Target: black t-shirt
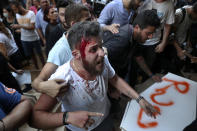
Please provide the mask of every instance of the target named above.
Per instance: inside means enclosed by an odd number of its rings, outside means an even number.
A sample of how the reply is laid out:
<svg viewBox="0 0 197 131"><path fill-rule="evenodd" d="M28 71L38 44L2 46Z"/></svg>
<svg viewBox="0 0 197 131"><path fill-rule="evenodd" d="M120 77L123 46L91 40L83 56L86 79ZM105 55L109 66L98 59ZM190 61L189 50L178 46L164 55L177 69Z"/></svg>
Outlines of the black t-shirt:
<svg viewBox="0 0 197 131"><path fill-rule="evenodd" d="M103 44L105 48L106 46L108 53L108 57L111 64L114 68L119 68L123 69L127 67L128 66L128 62L130 58L129 56L131 55L132 51L133 48L135 43L133 43L132 35L133 33L133 27L129 24L128 24L119 28L119 33L115 34L113 34L109 31L104 32L103 35L103 39L104 43Z"/></svg>
<svg viewBox="0 0 197 131"><path fill-rule="evenodd" d="M56 26L49 24L48 24L46 28L46 32L45 35L47 36L46 41L47 43L47 47L46 47L49 52L55 44L62 36L65 31L66 33L66 28L65 30L60 22L59 24L55 25Z"/></svg>

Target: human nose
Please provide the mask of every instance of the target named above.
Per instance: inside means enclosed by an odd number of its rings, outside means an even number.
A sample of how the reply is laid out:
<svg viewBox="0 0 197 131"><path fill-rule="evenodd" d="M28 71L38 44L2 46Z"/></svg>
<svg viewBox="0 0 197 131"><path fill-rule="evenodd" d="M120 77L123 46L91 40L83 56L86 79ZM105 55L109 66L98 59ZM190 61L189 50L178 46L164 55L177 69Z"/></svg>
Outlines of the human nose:
<svg viewBox="0 0 197 131"><path fill-rule="evenodd" d="M153 36L153 34L149 34L148 37L150 40Z"/></svg>
<svg viewBox="0 0 197 131"><path fill-rule="evenodd" d="M105 54L103 48L101 48L103 47L99 48L99 55L100 57L104 57Z"/></svg>

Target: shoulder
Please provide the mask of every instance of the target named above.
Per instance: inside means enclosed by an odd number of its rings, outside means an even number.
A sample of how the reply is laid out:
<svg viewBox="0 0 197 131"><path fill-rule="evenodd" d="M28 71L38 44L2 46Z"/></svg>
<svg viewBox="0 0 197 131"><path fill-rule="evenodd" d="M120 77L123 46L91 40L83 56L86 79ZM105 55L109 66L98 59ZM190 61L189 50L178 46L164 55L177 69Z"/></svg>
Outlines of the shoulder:
<svg viewBox="0 0 197 131"><path fill-rule="evenodd" d="M49 80L54 79L66 79L67 75L68 76L70 69L70 61L69 61L64 64L58 67L54 74L52 74L50 78L49 79Z"/></svg>

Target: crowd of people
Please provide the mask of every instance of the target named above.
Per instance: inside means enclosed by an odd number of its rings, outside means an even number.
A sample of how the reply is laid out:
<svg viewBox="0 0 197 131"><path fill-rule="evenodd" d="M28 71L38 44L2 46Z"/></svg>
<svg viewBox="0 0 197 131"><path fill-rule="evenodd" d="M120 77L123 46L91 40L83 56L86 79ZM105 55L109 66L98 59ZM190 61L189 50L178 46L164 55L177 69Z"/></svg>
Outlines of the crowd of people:
<svg viewBox="0 0 197 131"><path fill-rule="evenodd" d="M161 82L162 80L158 73L164 74L168 72L174 73L178 75L182 75L182 71L189 72L197 72L197 3L195 0L107 0L100 1L94 0L90 1L86 0L9 0L6 6L1 7L0 16L0 124L0 129L4 131L17 130L18 127L27 122L32 127L38 129L53 129L64 125L67 131L83 131L87 130L100 131L115 131L112 114L119 112L119 100L123 94L130 99L135 99L148 116L156 118L158 114L162 115L159 111L152 106L146 99L135 91L135 85L141 83L150 78L157 82ZM35 104L30 98L23 95L24 92L11 73L12 71L18 74L24 74L22 69L33 62L35 69L40 70L40 74L32 81L32 88L42 94ZM57 103L61 103L61 112L52 113L51 111ZM184 129L185 131L196 130L196 119L191 125ZM43 67L38 67L40 62Z"/></svg>

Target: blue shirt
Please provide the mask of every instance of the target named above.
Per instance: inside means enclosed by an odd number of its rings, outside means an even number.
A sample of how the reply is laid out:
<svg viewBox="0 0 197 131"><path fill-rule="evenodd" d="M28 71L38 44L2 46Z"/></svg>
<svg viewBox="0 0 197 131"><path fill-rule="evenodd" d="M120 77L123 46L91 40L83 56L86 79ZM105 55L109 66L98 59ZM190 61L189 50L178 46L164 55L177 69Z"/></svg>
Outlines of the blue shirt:
<svg viewBox="0 0 197 131"><path fill-rule="evenodd" d="M100 26L115 24L113 23L120 24L120 26L124 25L129 23L130 18L131 19L133 12L132 14L132 10L130 13L123 7L123 3L122 0L113 0L112 2L108 3L102 11L99 18L98 17L98 22L102 25Z"/></svg>
<svg viewBox="0 0 197 131"><path fill-rule="evenodd" d="M3 119L16 105L20 102L21 98L21 94L19 93L14 89L9 88L5 87L0 81L0 119Z"/></svg>
<svg viewBox="0 0 197 131"><path fill-rule="evenodd" d="M64 33L63 35L56 43L50 51L48 57L47 62L53 63L54 64L58 66L62 65L72 58L72 52L70 48L69 44L65 35Z"/></svg>
<svg viewBox="0 0 197 131"><path fill-rule="evenodd" d="M48 22L45 21L43 17L44 16L43 11L41 8L37 13L36 16L35 28L37 29L39 29L37 28L42 29L42 32L45 36L45 30L48 23Z"/></svg>

